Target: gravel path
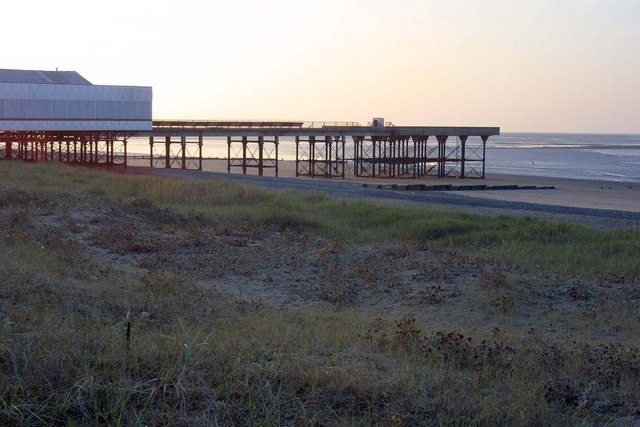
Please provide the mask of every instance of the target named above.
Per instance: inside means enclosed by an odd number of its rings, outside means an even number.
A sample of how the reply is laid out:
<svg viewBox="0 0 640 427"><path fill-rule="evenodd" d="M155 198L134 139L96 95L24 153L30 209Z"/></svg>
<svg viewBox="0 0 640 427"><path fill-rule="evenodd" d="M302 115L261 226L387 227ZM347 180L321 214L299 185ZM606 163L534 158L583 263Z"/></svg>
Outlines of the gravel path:
<svg viewBox="0 0 640 427"><path fill-rule="evenodd" d="M362 199L396 205L409 205L458 211L492 216L499 215L524 216L568 222L576 222L600 228L640 227L640 213L612 210L592 209L509 201L494 200L466 196L449 192L409 191L386 190L363 187L362 184L339 180L262 177L258 176L172 169L154 169L143 167L129 167L130 172L138 174L150 174L185 179L203 180L220 179L255 186L274 191L288 191L317 192L347 200Z"/></svg>

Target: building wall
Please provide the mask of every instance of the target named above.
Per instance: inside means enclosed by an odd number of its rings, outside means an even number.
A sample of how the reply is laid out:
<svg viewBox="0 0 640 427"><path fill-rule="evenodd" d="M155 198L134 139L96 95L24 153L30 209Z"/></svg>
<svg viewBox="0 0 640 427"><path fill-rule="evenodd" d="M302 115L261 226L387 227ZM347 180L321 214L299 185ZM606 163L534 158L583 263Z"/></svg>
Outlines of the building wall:
<svg viewBox="0 0 640 427"><path fill-rule="evenodd" d="M34 130L150 130L152 126L152 89L148 87L139 87L49 84L11 83L0 83L0 130Z"/></svg>

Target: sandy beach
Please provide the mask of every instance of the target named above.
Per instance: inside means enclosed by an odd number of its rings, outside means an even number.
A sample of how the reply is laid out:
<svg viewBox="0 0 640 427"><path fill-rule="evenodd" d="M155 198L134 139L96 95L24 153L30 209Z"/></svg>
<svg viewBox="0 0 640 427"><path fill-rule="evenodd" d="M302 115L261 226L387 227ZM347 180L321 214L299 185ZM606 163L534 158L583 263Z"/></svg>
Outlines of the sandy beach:
<svg viewBox="0 0 640 427"><path fill-rule="evenodd" d="M538 177L507 175L496 175L489 176L483 181L488 185L501 185L514 184L521 185L554 186L554 190L516 190L464 191L460 193L467 196L498 200L527 202L572 207L613 210L632 212L640 212L640 185L631 183L577 179Z"/></svg>
<svg viewBox="0 0 640 427"><path fill-rule="evenodd" d="M548 177L490 174L484 179L474 179L440 178L432 177L413 179L361 178L348 175L343 179L334 179L299 177L297 180L319 182L340 182L356 184L387 184L394 183L402 185L419 183L429 185L445 183L456 186L473 184L534 186L543 187L552 186L556 189L534 190L484 190L445 192L453 195L473 197L482 200L528 203L575 208L609 210L625 212L640 212L640 185L632 183ZM227 174L227 163L225 159L203 161L203 171ZM295 161L279 161L279 178L295 178ZM148 166L148 161L136 159L130 162L130 166ZM265 169L265 177L274 177L274 169ZM231 176L241 175L240 168L232 168ZM257 176L257 169L249 169L248 175ZM155 169L156 173L163 169Z"/></svg>

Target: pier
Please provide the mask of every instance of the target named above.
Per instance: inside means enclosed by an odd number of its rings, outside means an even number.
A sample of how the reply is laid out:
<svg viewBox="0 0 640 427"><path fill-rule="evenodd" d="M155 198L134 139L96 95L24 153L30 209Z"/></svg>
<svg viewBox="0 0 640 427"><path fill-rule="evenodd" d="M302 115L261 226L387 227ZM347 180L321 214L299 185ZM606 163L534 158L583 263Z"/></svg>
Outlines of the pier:
<svg viewBox="0 0 640 427"><path fill-rule="evenodd" d="M344 178L347 168L355 177L416 178L429 176L467 178L485 178L485 166L486 143L489 137L500 133L500 129L496 127L369 126L336 123L304 126L304 122L171 121L155 120L152 130L137 132L136 136L148 137L150 148L150 167L193 169L202 170L202 147L206 138L226 138L227 150L227 172L237 171L246 174L254 169L261 176L269 171L278 177L278 147L282 138L292 138L296 143L296 176L332 178Z"/></svg>
<svg viewBox="0 0 640 427"><path fill-rule="evenodd" d="M406 178L436 177L485 178L486 143L489 137L501 133L498 127L450 127L385 125L383 118L375 118L367 127L354 122L171 120L152 120L152 87L94 85L75 71L0 70L0 160L56 161L81 165L126 168L128 159L127 142L134 137L149 138L149 167L202 170L203 144L227 144L227 172L279 176L279 146L283 139L290 139L296 146L295 174L299 177L345 178L347 174L357 177Z"/></svg>
<svg viewBox="0 0 640 427"><path fill-rule="evenodd" d="M35 161L55 161L92 166L127 167L127 141L133 137L144 137L149 139L149 166L153 168L170 168L202 170L202 149L204 144L227 143L227 172L278 176L278 148L282 138L288 138L296 142L296 177L344 178L347 172L357 177L403 178L437 177L485 178L486 142L490 136L499 134L499 127L460 127L396 126L382 127L351 125L324 125L317 127L303 127L303 122L225 122L203 121L154 121L152 129L143 131L12 131L0 132L0 159ZM221 139L217 141L206 141L207 137Z"/></svg>

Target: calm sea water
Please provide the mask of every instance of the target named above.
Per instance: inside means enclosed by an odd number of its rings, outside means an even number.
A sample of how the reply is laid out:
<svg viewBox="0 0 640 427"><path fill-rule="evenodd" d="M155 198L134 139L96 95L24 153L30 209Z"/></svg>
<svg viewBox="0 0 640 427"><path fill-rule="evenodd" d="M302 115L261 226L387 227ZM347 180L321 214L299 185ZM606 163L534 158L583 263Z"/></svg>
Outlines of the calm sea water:
<svg viewBox="0 0 640 427"><path fill-rule="evenodd" d="M532 133L505 133L499 136L491 137L487 145L486 160L487 172L536 176L562 177L630 182L640 182L640 135L554 134ZM227 154L226 139L205 139L202 156L226 158ZM279 158L287 160L295 160L295 144L293 139L281 139L279 150ZM147 140L133 138L129 144L129 152L149 155L149 146Z"/></svg>
<svg viewBox="0 0 640 427"><path fill-rule="evenodd" d="M526 133L507 133L490 139L487 145L486 164L487 172L540 176L561 177L631 182L640 182L640 135L554 134Z"/></svg>

